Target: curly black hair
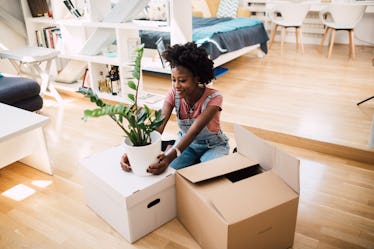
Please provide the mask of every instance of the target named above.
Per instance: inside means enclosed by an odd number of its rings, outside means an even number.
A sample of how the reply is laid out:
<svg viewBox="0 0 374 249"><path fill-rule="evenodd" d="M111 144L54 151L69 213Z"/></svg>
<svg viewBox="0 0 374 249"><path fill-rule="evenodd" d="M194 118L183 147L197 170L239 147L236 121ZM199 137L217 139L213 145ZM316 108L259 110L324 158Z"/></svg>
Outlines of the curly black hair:
<svg viewBox="0 0 374 249"><path fill-rule="evenodd" d="M214 78L213 61L209 58L208 54L204 48L198 47L194 42L189 42L183 45L177 44L169 47L162 53L162 57L169 63L171 68L181 66L189 70L194 76L198 76L200 84L209 84Z"/></svg>

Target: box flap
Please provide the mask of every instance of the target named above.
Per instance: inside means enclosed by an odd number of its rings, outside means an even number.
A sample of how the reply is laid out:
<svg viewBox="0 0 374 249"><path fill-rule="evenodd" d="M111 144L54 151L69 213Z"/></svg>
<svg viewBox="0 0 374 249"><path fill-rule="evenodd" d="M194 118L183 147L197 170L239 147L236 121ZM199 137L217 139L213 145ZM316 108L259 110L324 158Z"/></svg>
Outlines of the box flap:
<svg viewBox="0 0 374 249"><path fill-rule="evenodd" d="M229 224L233 224L268 210L298 197L298 196L280 177L271 171L269 171L248 179L231 184L224 188L222 188L218 191L210 194L210 201L216 210Z"/></svg>
<svg viewBox="0 0 374 249"><path fill-rule="evenodd" d="M258 137L241 126L236 124L234 127L235 135L235 141L236 139L238 153L242 154L244 156L253 160L258 161L262 168L267 171L271 169L275 163L275 159L276 147L273 145Z"/></svg>
<svg viewBox="0 0 374 249"><path fill-rule="evenodd" d="M281 177L295 192L300 193L299 176L299 169L300 161L296 158L289 154L278 148L277 147L276 153L275 166L274 164L273 171Z"/></svg>
<svg viewBox="0 0 374 249"><path fill-rule="evenodd" d="M258 161L262 168L266 170L272 170L282 178L295 192L299 193L299 160L291 155L278 148L272 144L256 136L244 128L239 125L235 125L234 128L235 132L235 136L237 143L238 152L246 157L250 158L254 160Z"/></svg>
<svg viewBox="0 0 374 249"><path fill-rule="evenodd" d="M246 157L239 154L239 153L236 153L225 156L202 163L196 164L196 165L184 168L177 171L178 173L190 181L190 182L195 183L216 177L223 175L251 166L258 164L258 162L252 160Z"/></svg>

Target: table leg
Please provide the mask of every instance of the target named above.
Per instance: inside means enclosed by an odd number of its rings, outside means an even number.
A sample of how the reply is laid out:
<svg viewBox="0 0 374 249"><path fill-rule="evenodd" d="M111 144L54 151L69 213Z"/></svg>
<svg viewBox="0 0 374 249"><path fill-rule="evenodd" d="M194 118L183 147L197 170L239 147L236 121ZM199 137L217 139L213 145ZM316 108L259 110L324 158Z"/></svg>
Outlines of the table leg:
<svg viewBox="0 0 374 249"><path fill-rule="evenodd" d="M63 101L60 95L52 84L51 85L49 73L50 72L51 60L48 60L47 63L45 70L42 70L40 66L37 64L32 64L35 70L39 73L41 80L41 95L47 94L48 96L48 91L46 90L49 90L50 95L56 99L58 103L59 102Z"/></svg>

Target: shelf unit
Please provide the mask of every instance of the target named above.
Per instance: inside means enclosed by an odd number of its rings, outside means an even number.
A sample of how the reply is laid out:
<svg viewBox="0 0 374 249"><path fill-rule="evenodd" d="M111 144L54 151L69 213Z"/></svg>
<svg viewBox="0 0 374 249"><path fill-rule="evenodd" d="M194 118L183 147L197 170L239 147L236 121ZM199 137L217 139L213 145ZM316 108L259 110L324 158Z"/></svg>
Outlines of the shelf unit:
<svg viewBox="0 0 374 249"><path fill-rule="evenodd" d="M88 71L91 88L102 98L125 103L129 101L127 94L133 90L127 88L126 78L131 76L130 72L132 68L129 64L132 59L133 53L136 47L140 45L139 30L154 30L167 32L171 32L171 44L182 43L192 40L192 22L187 20L191 20L191 12L185 10L191 7L191 1L187 0L182 3L176 0L169 0L169 20L162 22L112 22L106 18L111 10L111 0L77 0L72 3L77 5L83 1L86 2L84 16L77 18L70 13L61 0L50 0L50 8L53 17L32 17L30 11L27 0L21 0L21 4L26 26L28 40L28 44L32 46L37 46L37 42L35 31L50 26L54 26L59 27L61 34L61 44L58 48L60 52L59 58L64 62L57 63L55 73L57 77L58 70L63 70L70 60L80 61L86 64ZM121 93L116 96L98 91L98 80L100 77L100 72L107 72L107 65L118 66L120 77ZM142 64L144 70L155 71L165 73L171 72L168 68L163 68L159 57L156 51L146 51L144 54ZM82 54L82 51L90 50L89 41L98 32L105 35L95 38L93 47L95 47L95 43L105 43L107 37L109 42L100 53L88 53ZM66 89L73 89L77 90L80 85L78 82L68 87L64 84L56 84L56 88L66 91ZM141 83L141 89L143 89L143 83ZM144 95L149 95L149 93L144 93ZM114 43L109 38L113 39Z"/></svg>

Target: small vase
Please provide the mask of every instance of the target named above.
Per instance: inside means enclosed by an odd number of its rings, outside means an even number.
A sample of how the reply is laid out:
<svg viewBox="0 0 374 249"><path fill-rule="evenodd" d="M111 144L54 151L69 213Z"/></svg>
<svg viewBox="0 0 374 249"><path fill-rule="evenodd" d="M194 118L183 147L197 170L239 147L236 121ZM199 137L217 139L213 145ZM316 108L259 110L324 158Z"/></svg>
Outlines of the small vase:
<svg viewBox="0 0 374 249"><path fill-rule="evenodd" d="M147 176L152 174L146 171L150 164L157 162L157 157L161 152L161 134L155 130L151 134L151 144L144 146L133 146L131 142L128 138L125 138L124 146L125 148L125 153L127 154L133 173L140 176Z"/></svg>

